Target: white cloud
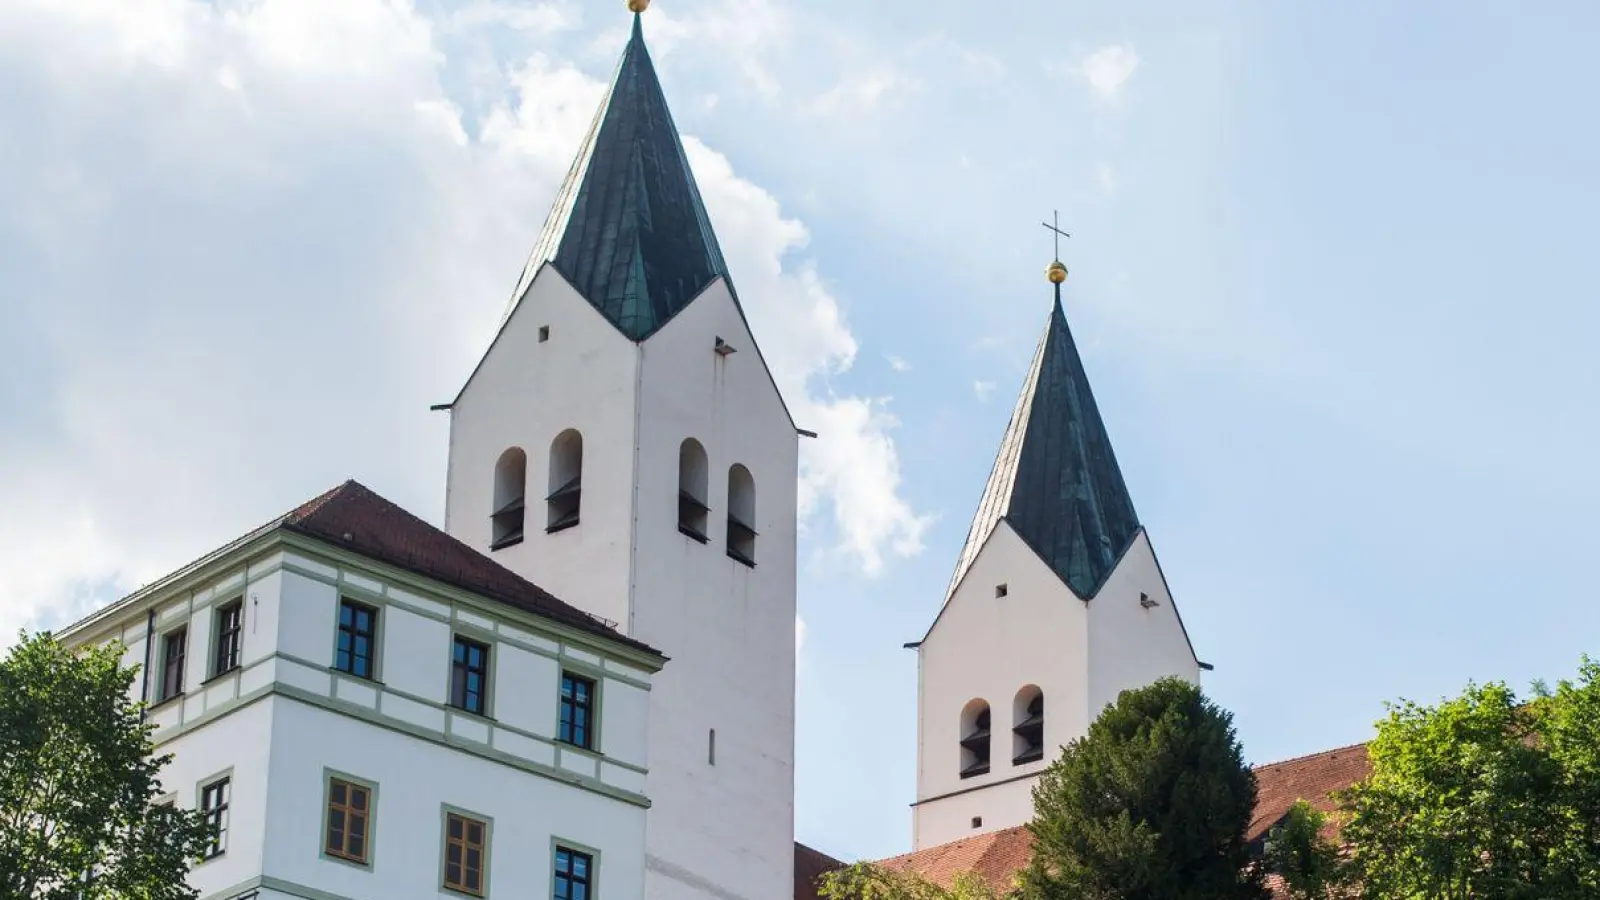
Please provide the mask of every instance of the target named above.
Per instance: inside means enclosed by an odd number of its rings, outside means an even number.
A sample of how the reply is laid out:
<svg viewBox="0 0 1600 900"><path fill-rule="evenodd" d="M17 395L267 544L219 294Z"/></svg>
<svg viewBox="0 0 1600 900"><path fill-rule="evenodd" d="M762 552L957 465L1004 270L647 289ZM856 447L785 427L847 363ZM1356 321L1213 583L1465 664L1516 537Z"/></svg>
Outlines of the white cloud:
<svg viewBox="0 0 1600 900"><path fill-rule="evenodd" d="M1108 163L1099 163L1096 168L1097 180L1103 192L1109 195L1114 194L1117 188L1117 180L1113 169Z"/></svg>
<svg viewBox="0 0 1600 900"><path fill-rule="evenodd" d="M1114 102L1119 99L1121 90L1139 65L1140 59L1129 44L1114 44L1097 49L1082 61L1079 70L1095 95L1102 100Z"/></svg>
<svg viewBox="0 0 1600 900"><path fill-rule="evenodd" d="M795 621L795 634L796 654L797 660L804 647L807 630L806 624L801 617L797 615Z"/></svg>
<svg viewBox="0 0 1600 900"><path fill-rule="evenodd" d="M885 354L885 358L892 370L898 373L904 373L910 371L912 367L910 363L902 357L891 354Z"/></svg>
<svg viewBox="0 0 1600 900"><path fill-rule="evenodd" d="M812 99L807 105L807 111L816 115L845 115L871 112L920 88L920 81L901 70L885 64L880 64L869 69L845 75L830 89Z"/></svg>
<svg viewBox="0 0 1600 900"><path fill-rule="evenodd" d="M447 91L438 27L401 0L205 2L157 0L137 5L41 0L0 6L0 79L23 88L0 96L0 122L32 122L27 129L0 126L0 258L6 264L6 325L0 340L0 594L0 642L26 622L58 623L178 566L341 480L353 476L437 522L442 494L446 423L426 406L453 394L480 353L604 87L563 61L536 55L521 65L489 67L491 103ZM762 347L799 423L822 434L803 445L801 493L807 514L830 521L840 555L867 573L920 548L927 522L904 502L888 401L841 394L831 382L854 363L858 345L814 261L801 257L808 233L767 191L737 175L727 158L690 138L686 146ZM552 21L533 4L516 9L528 29ZM483 24L465 13L449 27Z"/></svg>
<svg viewBox="0 0 1600 900"><path fill-rule="evenodd" d="M995 381L979 380L974 382L973 387L974 394L980 402L987 402L996 386Z"/></svg>

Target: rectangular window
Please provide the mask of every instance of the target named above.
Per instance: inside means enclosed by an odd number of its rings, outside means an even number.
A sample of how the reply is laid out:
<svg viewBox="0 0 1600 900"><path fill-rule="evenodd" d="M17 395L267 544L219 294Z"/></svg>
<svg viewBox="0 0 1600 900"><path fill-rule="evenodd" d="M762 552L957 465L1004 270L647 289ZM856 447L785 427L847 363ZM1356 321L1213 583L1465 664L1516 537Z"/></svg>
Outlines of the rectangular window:
<svg viewBox="0 0 1600 900"><path fill-rule="evenodd" d="M445 854L443 887L476 896L483 896L487 848L487 823L464 815L446 813Z"/></svg>
<svg viewBox="0 0 1600 900"><path fill-rule="evenodd" d="M162 665L158 698L158 702L165 701L177 696L183 692L183 680L185 663L187 627L181 627L165 634L162 639Z"/></svg>
<svg viewBox="0 0 1600 900"><path fill-rule="evenodd" d="M371 805L371 792L368 787L335 777L330 779L329 784L325 839L325 852L330 856L364 865L368 863Z"/></svg>
<svg viewBox="0 0 1600 900"><path fill-rule="evenodd" d="M226 851L229 815L228 811L231 793L229 777L223 777L204 786L201 791L200 806L205 822L212 827L212 841L203 853L204 858L209 859L221 854Z"/></svg>
<svg viewBox="0 0 1600 900"><path fill-rule="evenodd" d="M222 674L239 666L241 653L243 600L241 599L222 606L217 613L217 638L213 672L213 676Z"/></svg>
<svg viewBox="0 0 1600 900"><path fill-rule="evenodd" d="M469 712L484 716L486 707L488 646L457 635L454 643L452 667L451 705Z"/></svg>
<svg viewBox="0 0 1600 900"><path fill-rule="evenodd" d="M591 891L593 858L588 854L557 845L555 853L553 900L591 900Z"/></svg>
<svg viewBox="0 0 1600 900"><path fill-rule="evenodd" d="M593 749L593 724L592 719L595 684L593 680L563 672L561 682L559 734L559 740L586 749Z"/></svg>
<svg viewBox="0 0 1600 900"><path fill-rule="evenodd" d="M335 663L335 669L363 678L370 679L374 677L375 626L377 611L371 607L345 599L340 603L337 647Z"/></svg>

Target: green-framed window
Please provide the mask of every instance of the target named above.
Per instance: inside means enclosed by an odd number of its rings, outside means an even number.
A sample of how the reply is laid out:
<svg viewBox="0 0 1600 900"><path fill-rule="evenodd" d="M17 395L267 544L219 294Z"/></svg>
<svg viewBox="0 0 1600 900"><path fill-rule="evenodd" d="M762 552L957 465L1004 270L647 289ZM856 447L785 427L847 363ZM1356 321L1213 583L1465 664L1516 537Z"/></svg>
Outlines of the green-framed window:
<svg viewBox="0 0 1600 900"><path fill-rule="evenodd" d="M374 607L346 598L341 598L339 612L338 636L335 657L335 669L362 678L371 679L375 678L376 634L378 611Z"/></svg>
<svg viewBox="0 0 1600 900"><path fill-rule="evenodd" d="M442 886L449 890L481 897L485 892L489 845L489 822L453 810L445 813L444 854Z"/></svg>
<svg viewBox="0 0 1600 900"><path fill-rule="evenodd" d="M227 846L231 792L231 776L223 776L201 786L199 806L203 814L205 822L212 828L211 841L203 852L203 859L210 859L225 853Z"/></svg>
<svg viewBox="0 0 1600 900"><path fill-rule="evenodd" d="M592 749L594 744L594 713L596 684L593 679L569 672L562 672L561 682L558 740L585 749Z"/></svg>
<svg viewBox="0 0 1600 900"><path fill-rule="evenodd" d="M557 843L554 854L553 900L593 900L594 857L590 854Z"/></svg>
<svg viewBox="0 0 1600 900"><path fill-rule="evenodd" d="M369 865L373 824L373 791L369 785L330 774L328 782L323 849L325 854L336 859L361 865Z"/></svg>

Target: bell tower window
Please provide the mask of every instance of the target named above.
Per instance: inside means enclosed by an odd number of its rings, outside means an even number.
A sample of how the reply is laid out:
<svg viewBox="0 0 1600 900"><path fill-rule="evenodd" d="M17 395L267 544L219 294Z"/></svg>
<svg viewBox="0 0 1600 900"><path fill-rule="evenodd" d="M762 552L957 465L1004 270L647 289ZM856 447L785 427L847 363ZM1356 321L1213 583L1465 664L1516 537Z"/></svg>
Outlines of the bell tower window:
<svg viewBox="0 0 1600 900"><path fill-rule="evenodd" d="M680 532L703 544L708 541L707 531L709 508L707 504L708 464L706 450L695 438L687 438L681 443L679 461L678 528Z"/></svg>
<svg viewBox="0 0 1600 900"><path fill-rule="evenodd" d="M1039 761L1043 758L1044 738L1044 704L1042 692L1037 686L1029 685L1019 691L1014 701L1013 764L1018 765Z"/></svg>
<svg viewBox="0 0 1600 900"><path fill-rule="evenodd" d="M991 715L989 705L980 698L967 703L961 714L960 725L961 766L960 777L965 778L986 774L990 772Z"/></svg>
<svg viewBox="0 0 1600 900"><path fill-rule="evenodd" d="M522 542L524 535L526 479L526 454L521 448L511 447L503 453L496 464L494 475L493 509L491 517L491 550L496 550Z"/></svg>
<svg viewBox="0 0 1600 900"><path fill-rule="evenodd" d="M733 464L728 473L728 505L726 551L728 556L745 565L753 568L756 564L756 543L757 533L753 525L755 518L755 487L752 475L747 468L740 464Z"/></svg>
<svg viewBox="0 0 1600 900"><path fill-rule="evenodd" d="M550 457L547 532L555 532L579 525L583 446L582 434L573 428L560 433L552 444Z"/></svg>

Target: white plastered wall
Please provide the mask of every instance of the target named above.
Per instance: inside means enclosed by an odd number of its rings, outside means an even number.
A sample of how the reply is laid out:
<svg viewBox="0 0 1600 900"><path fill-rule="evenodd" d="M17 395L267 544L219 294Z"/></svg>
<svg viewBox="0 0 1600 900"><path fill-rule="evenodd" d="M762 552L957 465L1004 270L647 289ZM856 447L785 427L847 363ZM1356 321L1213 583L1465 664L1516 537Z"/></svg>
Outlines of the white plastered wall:
<svg viewBox="0 0 1600 900"><path fill-rule="evenodd" d="M648 891L653 898L764 898L792 891L795 565L798 436L725 283L719 280L641 345L627 340L547 265L453 408L447 529L472 546L488 551L494 463L508 445L528 451L530 509L525 541L490 556L565 600L617 623L625 632L662 650L670 659L650 691ZM584 430L582 522L568 531L544 534L541 486L551 439L567 426ZM689 436L703 444L708 460L708 541L702 544L677 530L680 444ZM728 470L735 462L748 468L755 482L756 563L753 569L727 557ZM720 336L735 352L720 355L712 348ZM549 341L538 342L540 325L550 325Z"/></svg>
<svg viewBox="0 0 1600 900"><path fill-rule="evenodd" d="M626 628L630 573L626 562L632 528L632 480L638 369L638 348L619 332L551 267L546 265L507 321L452 409L445 530L566 601ZM580 526L546 535L546 502L552 441L569 427L583 435L583 471ZM489 552L495 464L509 447L520 447L527 453L526 539L520 544ZM539 341L540 328L548 328L548 340Z"/></svg>
<svg viewBox="0 0 1600 900"><path fill-rule="evenodd" d="M918 801L913 811L914 845L918 849L1026 822L1031 816L1031 778L1058 754L1060 746L1086 731L1088 613L1084 605L1004 520L996 526L919 649ZM1044 760L1016 766L1012 763L1013 701L1020 690L1030 684L1042 689L1045 703ZM989 702L992 719L991 767L989 774L961 778L960 714L973 698ZM996 587L1005 584L1005 597L996 597ZM972 817L982 817L981 827L973 828Z"/></svg>
<svg viewBox="0 0 1600 900"><path fill-rule="evenodd" d="M1091 721L1124 690L1145 686L1167 676L1177 676L1199 685L1200 671L1146 533L1141 531L1089 605L1089 708ZM1148 606L1141 602L1141 595L1156 605Z"/></svg>

